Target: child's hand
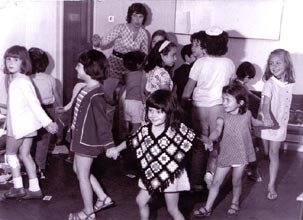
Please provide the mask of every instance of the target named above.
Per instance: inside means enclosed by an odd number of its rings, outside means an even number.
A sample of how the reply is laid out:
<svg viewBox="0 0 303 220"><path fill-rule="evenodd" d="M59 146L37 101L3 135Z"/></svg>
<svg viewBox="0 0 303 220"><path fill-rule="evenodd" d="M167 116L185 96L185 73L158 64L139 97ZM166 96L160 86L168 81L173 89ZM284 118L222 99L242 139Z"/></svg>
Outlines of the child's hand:
<svg viewBox="0 0 303 220"><path fill-rule="evenodd" d="M119 153L116 147L112 147L114 148L107 149L106 154L107 157L110 158L114 159L115 160L118 158L119 154Z"/></svg>
<svg viewBox="0 0 303 220"><path fill-rule="evenodd" d="M60 106L61 107L56 107L55 109L55 113L60 114L61 114L65 112L64 107Z"/></svg>
<svg viewBox="0 0 303 220"><path fill-rule="evenodd" d="M98 47L96 48L100 47L101 38L98 34L94 34L92 38L92 41L93 47Z"/></svg>
<svg viewBox="0 0 303 220"><path fill-rule="evenodd" d="M45 127L45 128L49 133L54 134L58 132L58 125L54 122L52 122Z"/></svg>
<svg viewBox="0 0 303 220"><path fill-rule="evenodd" d="M263 121L264 122L264 126L269 127L275 126L274 125L274 123L271 118L270 115L264 114Z"/></svg>
<svg viewBox="0 0 303 220"><path fill-rule="evenodd" d="M212 151L213 149L213 143L211 139L209 137L202 135L202 138L201 138L204 144L205 148L205 150L207 150Z"/></svg>

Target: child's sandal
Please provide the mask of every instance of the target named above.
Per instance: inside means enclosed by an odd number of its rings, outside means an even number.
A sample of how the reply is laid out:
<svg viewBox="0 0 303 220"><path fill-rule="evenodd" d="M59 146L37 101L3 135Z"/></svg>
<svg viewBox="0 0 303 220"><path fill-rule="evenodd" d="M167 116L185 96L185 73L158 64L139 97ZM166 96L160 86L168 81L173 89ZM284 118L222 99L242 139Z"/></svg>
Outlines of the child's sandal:
<svg viewBox="0 0 303 220"><path fill-rule="evenodd" d="M88 214L83 210L79 211L81 212L74 213L70 213L68 217L68 220L96 220L95 213L93 212L89 214ZM83 218L82 218L78 215L81 213L83 213L85 217Z"/></svg>
<svg viewBox="0 0 303 220"><path fill-rule="evenodd" d="M232 203L230 207L227 212L229 215L234 215L238 213L240 209L239 204L235 203Z"/></svg>
<svg viewBox="0 0 303 220"><path fill-rule="evenodd" d="M202 217L206 217L211 215L211 210L207 210L205 207L201 207L200 209L195 210L193 214L194 216L199 218Z"/></svg>

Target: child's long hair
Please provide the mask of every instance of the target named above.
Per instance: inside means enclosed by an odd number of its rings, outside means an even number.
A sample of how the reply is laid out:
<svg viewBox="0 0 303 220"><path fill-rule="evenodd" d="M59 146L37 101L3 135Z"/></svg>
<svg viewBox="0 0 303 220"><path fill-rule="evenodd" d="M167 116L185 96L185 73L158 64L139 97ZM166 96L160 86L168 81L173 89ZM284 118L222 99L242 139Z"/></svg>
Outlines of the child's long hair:
<svg viewBox="0 0 303 220"><path fill-rule="evenodd" d="M148 98L146 102L146 107L145 112L146 110L145 118L146 116L146 121L149 121L148 114L148 108L153 108L161 110L165 112L167 116L166 119L166 126L170 126L176 130L179 126L183 118L183 113L181 108L179 105L175 95L171 91L162 89L159 90L157 90L151 94Z"/></svg>
<svg viewBox="0 0 303 220"><path fill-rule="evenodd" d="M7 74L11 74L6 65L6 58L10 57L14 58L18 58L22 61L20 73L27 75L31 75L32 73L32 66L30 57L28 52L26 48L22 46L16 45L7 49L4 55L4 64L5 62L4 73Z"/></svg>
<svg viewBox="0 0 303 220"><path fill-rule="evenodd" d="M248 99L248 93L245 87L242 85L238 83L230 83L232 84L223 87L222 93L224 94L228 94L234 96L238 104L240 104L239 110L239 114L243 114L247 111ZM239 102L243 101L242 102L242 103Z"/></svg>
<svg viewBox="0 0 303 220"><path fill-rule="evenodd" d="M269 56L268 58L265 72L263 76L263 80L267 81L273 75L270 70L269 64L272 57L273 56L282 56L284 60L286 67L285 81L289 83L294 83L295 81L295 75L293 65L290 54L287 50L281 49L277 49L273 51L272 51Z"/></svg>
<svg viewBox="0 0 303 220"><path fill-rule="evenodd" d="M147 62L144 68L145 71L148 72L153 69L157 66L165 68L168 71L172 70L171 69L171 67L164 66L163 63L161 55L167 55L170 51L172 48L177 47L175 43L165 40L164 40L157 42L157 44L155 46L148 55L147 58Z"/></svg>
<svg viewBox="0 0 303 220"><path fill-rule="evenodd" d="M91 49L80 54L78 61L79 62L84 66L84 70L86 73L88 75L93 79L98 81L103 84L103 80L106 78L108 69L108 64L106 56L101 52L93 49Z"/></svg>

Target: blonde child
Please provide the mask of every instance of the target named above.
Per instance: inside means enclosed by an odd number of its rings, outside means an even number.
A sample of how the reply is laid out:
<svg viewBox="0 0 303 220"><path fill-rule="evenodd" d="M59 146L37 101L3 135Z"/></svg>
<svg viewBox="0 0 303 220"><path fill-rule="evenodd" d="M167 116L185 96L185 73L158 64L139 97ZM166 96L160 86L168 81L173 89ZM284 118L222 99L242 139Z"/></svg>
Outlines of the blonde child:
<svg viewBox="0 0 303 220"><path fill-rule="evenodd" d="M10 80L8 84L8 101L7 124L6 157L12 173L13 179L13 187L9 191L4 193L4 197L8 199L14 198L31 199L41 199L43 195L39 185L35 164L31 156L30 152L32 145L33 139L37 134L37 130L43 127L49 132L53 134L57 132L58 127L47 115L42 108L36 94L35 89L29 77L32 72L32 68L30 56L25 47L16 45L8 48L4 55L4 63L5 61L4 73L9 75ZM18 153L26 169L29 179L29 189L24 189L22 180L20 162L19 163Z"/></svg>
<svg viewBox="0 0 303 220"><path fill-rule="evenodd" d="M174 65L177 58L177 47L175 43L166 40L164 41L159 41L147 56L147 62L144 69L147 74L147 81L145 87L145 91L147 95L150 94L159 89L164 89L173 90L173 82L171 76L171 70Z"/></svg>
<svg viewBox="0 0 303 220"><path fill-rule="evenodd" d="M228 33L219 28L211 27L204 32L202 31L198 34L200 41L200 51L206 52L206 54L197 59L193 65L190 72L189 77L182 96L184 104L190 99L192 103L192 124L196 134L208 136L215 129L217 117L223 112L222 103L222 88L229 83L234 76L235 68L233 61L225 56L228 50ZM203 158L205 157L204 146L199 146L194 148L193 158L192 177L198 179L193 181L196 188L201 189L202 181L201 173L203 173L204 169ZM209 187L211 184L216 166L217 152L217 147L215 144L214 150L209 153L209 157L207 161L207 166L204 180ZM193 41L193 48L195 45L195 41ZM203 50L203 45L206 48Z"/></svg>
<svg viewBox="0 0 303 220"><path fill-rule="evenodd" d="M74 171L77 175L79 181L80 189L84 205L84 209L76 213L70 213L68 217L69 220L79 220L83 219L92 220L96 219L95 213L114 204L113 200L106 194L96 178L92 175L90 170L93 160L100 154L104 152L108 148L114 145L112 137L111 126L110 120L107 114L106 107L106 96L105 96L102 84L106 74L107 60L104 54L96 50L89 50L80 55L76 69L79 78L85 82L85 86L80 91L76 97L74 103L74 110L71 128L72 132L71 147L71 151L74 152L74 158L73 167ZM93 193L96 193L97 199L95 205L93 205Z"/></svg>
<svg viewBox="0 0 303 220"><path fill-rule="evenodd" d="M107 151L107 156L116 159L121 151L127 147L131 147L137 158L140 171L140 176L139 183L140 191L136 198L136 201L139 207L140 217L141 220L148 220L150 213L148 202L155 192L163 192L165 198L168 211L174 220L184 220L184 217L178 208L179 194L182 191L188 191L190 187L186 170L184 169L186 156L191 148L195 135L190 129L180 122L180 114L177 101L174 95L169 90L157 90L149 96L146 102L146 116L148 123L142 126L125 141L118 146Z"/></svg>
<svg viewBox="0 0 303 220"><path fill-rule="evenodd" d="M263 78L265 82L262 93L260 114L263 118L264 122L266 126L275 126L274 120L278 123L277 129L262 129L260 137L262 138L265 151L269 156L270 160L269 169L269 178L267 198L270 200L275 200L278 196L275 184L279 166L279 150L281 143L285 140L287 132L287 127L292 97L292 89L295 82L295 78L293 66L289 52L283 49L276 49L270 53L267 63L266 69ZM272 113L273 119L271 116Z"/></svg>
<svg viewBox="0 0 303 220"><path fill-rule="evenodd" d="M236 214L239 210L240 199L242 188L242 178L245 167L249 163L256 160L254 148L251 135L251 124L255 126L259 126L263 125L263 122L253 118L251 112L247 108L247 90L241 85L237 83L223 87L223 101L224 113L216 119L216 128L210 133L209 137L203 137L207 146L211 146L213 141L217 141L220 136L222 135L219 145L220 149L218 157L217 165L213 180L209 190L207 201L205 206L193 212L196 217L202 217L209 216L216 198L219 192L220 187L229 171L232 169L233 196L230 208L227 214Z"/></svg>

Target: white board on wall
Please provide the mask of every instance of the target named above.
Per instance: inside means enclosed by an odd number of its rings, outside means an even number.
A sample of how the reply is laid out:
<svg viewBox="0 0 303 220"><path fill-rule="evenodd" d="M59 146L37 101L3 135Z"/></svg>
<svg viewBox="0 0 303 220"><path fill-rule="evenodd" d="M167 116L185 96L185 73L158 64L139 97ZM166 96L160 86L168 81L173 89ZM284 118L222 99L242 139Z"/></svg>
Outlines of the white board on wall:
<svg viewBox="0 0 303 220"><path fill-rule="evenodd" d="M176 33L185 34L191 34L198 31L203 30L211 26L218 26L229 32L231 37L232 37L279 40L283 8L283 0L176 0L176 7L175 30Z"/></svg>

